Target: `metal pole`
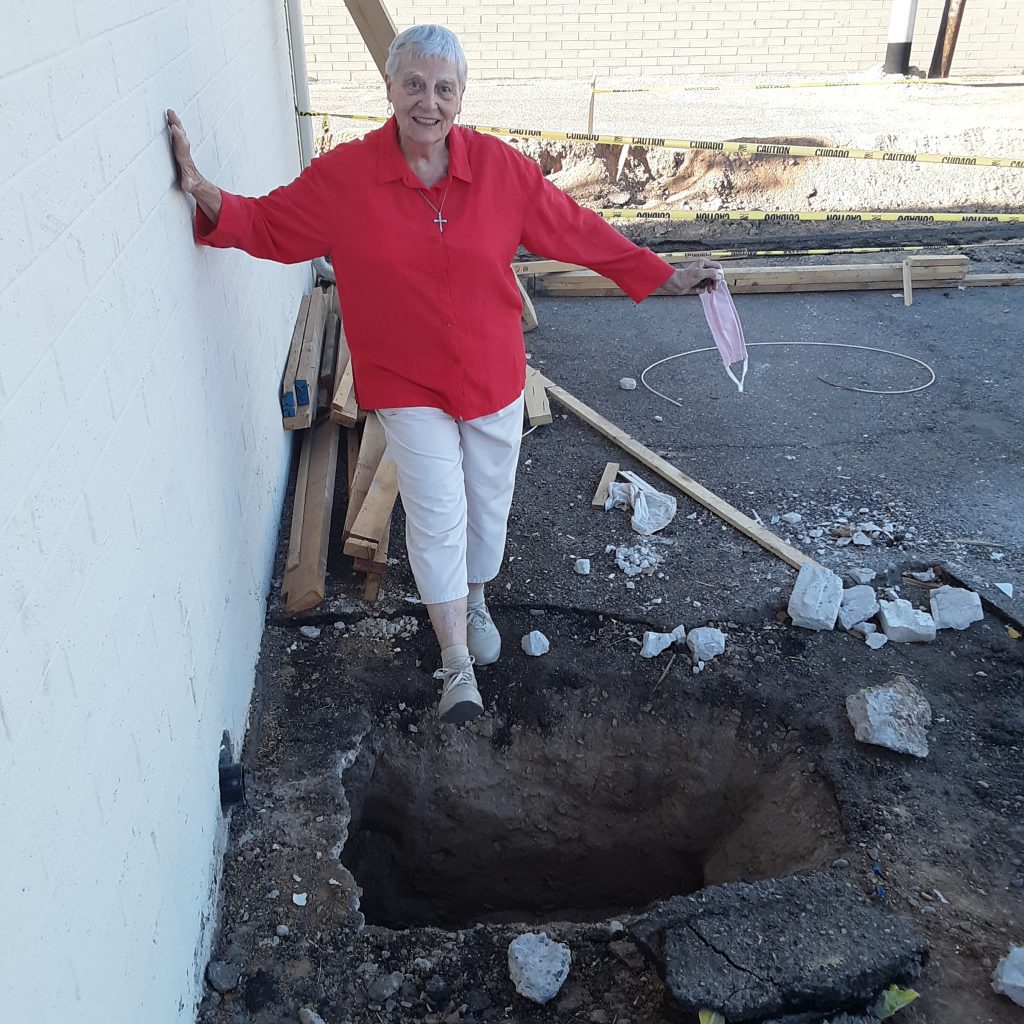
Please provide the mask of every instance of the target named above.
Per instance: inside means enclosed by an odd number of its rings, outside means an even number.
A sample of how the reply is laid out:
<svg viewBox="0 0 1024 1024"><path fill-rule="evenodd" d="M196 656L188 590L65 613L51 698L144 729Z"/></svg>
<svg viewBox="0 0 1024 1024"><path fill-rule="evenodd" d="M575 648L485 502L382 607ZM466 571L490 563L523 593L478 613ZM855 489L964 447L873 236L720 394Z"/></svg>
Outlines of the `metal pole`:
<svg viewBox="0 0 1024 1024"><path fill-rule="evenodd" d="M910 55L918 0L893 0L892 5L885 58L883 69L884 73L907 75L910 65Z"/></svg>

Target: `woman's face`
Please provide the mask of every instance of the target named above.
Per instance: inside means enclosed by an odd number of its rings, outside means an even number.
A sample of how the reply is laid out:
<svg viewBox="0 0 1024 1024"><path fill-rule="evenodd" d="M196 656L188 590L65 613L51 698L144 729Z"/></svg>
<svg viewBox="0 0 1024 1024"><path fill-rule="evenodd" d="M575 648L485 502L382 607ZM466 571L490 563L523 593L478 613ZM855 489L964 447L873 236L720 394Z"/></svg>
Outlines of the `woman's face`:
<svg viewBox="0 0 1024 1024"><path fill-rule="evenodd" d="M394 78L386 77L387 95L394 108L400 134L407 141L427 145L443 142L461 108L462 91L455 65L436 58L427 58L410 55L402 59Z"/></svg>

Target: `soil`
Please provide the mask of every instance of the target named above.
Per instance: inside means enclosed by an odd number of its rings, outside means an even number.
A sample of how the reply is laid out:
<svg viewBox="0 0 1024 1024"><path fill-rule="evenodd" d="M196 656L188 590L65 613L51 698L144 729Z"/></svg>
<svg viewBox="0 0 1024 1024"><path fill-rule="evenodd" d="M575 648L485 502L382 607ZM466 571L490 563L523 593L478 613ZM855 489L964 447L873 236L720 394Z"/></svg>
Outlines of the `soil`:
<svg viewBox="0 0 1024 1024"><path fill-rule="evenodd" d="M405 562L400 508L380 604L369 609L333 530L327 601L300 619L288 618L278 598L290 517L286 511L245 750L249 798L232 812L215 959L241 968L241 985L203 999L201 1024L280 1024L309 1007L327 1023L530 1021L635 1024L665 1020L662 981L623 931L654 901L712 884L813 871L834 872L925 931L931 951L916 1001L896 1018L912 1024L1013 1024L1022 1011L989 987L994 964L1024 938L1024 662L1019 639L1021 604L991 587L996 578L1022 586L1022 423L1014 348L1024 305L1019 289L917 294L910 310L888 294L739 296L748 341L808 337L898 348L934 364L939 379L927 391L897 399L828 388L816 376L891 389L906 384L908 369L881 358L752 349L753 398L737 395L712 358L668 364L656 379L684 405L617 389L617 380L682 349L707 344L703 326L667 299L639 307L618 299L538 300L540 330L526 339L535 365L728 500L766 520L796 510L803 521L771 527L840 573L865 564L921 607L929 587L904 574L926 568L980 590L986 617L963 632L944 630L933 643L870 649L851 633L810 633L791 625L784 612L794 573L686 498L658 548L665 560L650 574L627 579L605 547L635 542L626 514L594 510L589 501L606 460L651 475L576 420L560 417L526 437L505 570L489 589L489 605L506 642L502 660L478 673L487 711L467 727L439 726L435 717L437 649ZM930 754L921 760L857 743L845 714L846 696L899 675L913 682L931 702ZM528 929L541 929L572 949L570 978L554 1001L539 1007L516 995L508 974L507 944ZM807 245L813 226L644 224L637 236L663 247L766 238ZM649 660L637 656L643 631L680 624L723 628L727 652L699 669L682 646ZM630 201L674 180L692 198L724 171L673 158ZM868 549L839 544L832 530L844 520L892 524ZM584 167L609 169L607 155L572 152L557 171L587 199ZM550 653L530 659L518 639L535 628L550 638ZM978 249L985 270L1019 259L1019 249ZM835 208L872 208L837 190ZM860 234L845 226L828 235L842 245ZM592 558L591 577L571 571L578 557ZM805 169L794 164L790 183L806 188ZM750 165L742 192L751 195L758 168ZM338 489L334 522L344 516L344 493ZM997 231L955 236L991 240Z"/></svg>

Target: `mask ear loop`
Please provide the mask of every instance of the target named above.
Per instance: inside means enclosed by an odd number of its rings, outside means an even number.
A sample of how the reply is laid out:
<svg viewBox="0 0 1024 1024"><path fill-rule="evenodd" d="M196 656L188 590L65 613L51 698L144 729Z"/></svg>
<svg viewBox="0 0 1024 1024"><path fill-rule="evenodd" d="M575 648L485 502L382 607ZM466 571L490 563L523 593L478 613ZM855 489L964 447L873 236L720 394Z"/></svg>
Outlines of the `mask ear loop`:
<svg viewBox="0 0 1024 1024"><path fill-rule="evenodd" d="M744 388L744 383L748 367L748 358L744 358L742 368L741 375L738 380L730 367L726 367L726 371L731 380L735 383L739 392L743 394Z"/></svg>

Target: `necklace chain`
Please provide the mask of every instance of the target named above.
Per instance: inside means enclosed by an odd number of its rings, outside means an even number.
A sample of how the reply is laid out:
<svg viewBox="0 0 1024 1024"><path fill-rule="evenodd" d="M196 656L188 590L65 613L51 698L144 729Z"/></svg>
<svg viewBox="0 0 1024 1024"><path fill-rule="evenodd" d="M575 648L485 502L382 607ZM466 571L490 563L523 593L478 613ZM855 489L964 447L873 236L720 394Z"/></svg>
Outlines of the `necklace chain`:
<svg viewBox="0 0 1024 1024"><path fill-rule="evenodd" d="M436 220L432 221L438 225L440 233L443 234L444 226L448 220L442 216L443 207L448 194L449 185L446 189L439 206L435 206L427 196L423 189L417 189L418 193L427 204L437 215Z"/></svg>

